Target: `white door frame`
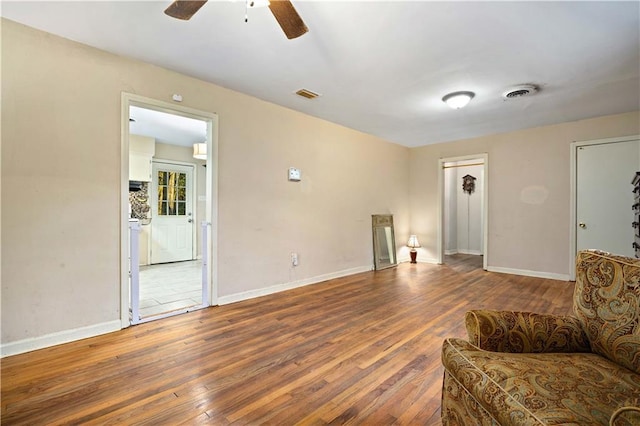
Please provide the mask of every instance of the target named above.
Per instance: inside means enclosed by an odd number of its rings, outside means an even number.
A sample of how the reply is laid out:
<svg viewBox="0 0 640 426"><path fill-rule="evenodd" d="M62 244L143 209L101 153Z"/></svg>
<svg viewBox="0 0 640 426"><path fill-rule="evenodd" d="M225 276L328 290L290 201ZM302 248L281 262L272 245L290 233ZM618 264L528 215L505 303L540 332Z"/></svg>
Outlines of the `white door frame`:
<svg viewBox="0 0 640 426"><path fill-rule="evenodd" d="M129 215L128 204L129 184L128 180L129 160L129 106L135 106L201 120L207 122L206 198L207 197L205 220L210 226L209 237L207 243L208 263L208 280L209 296L208 305L217 305L218 267L218 140L218 118L217 114L153 99L130 93L122 92L121 99L121 184L120 215L120 279L121 301L120 305L121 327L126 328L130 326L129 313L129 281L128 260L129 256L128 233Z"/></svg>
<svg viewBox="0 0 640 426"><path fill-rule="evenodd" d="M192 202L192 245L191 243L192 260L197 258L197 230L199 230L199 221L200 219L197 215L197 189L198 175L197 164L188 162L163 159L154 159L152 160L152 164L158 164L183 166L192 167L192 178L190 195ZM153 188L156 176L151 177L153 178L150 188ZM156 198L155 202L157 206L157 193L150 191ZM150 238L152 238L153 230L153 225L151 225L150 234ZM149 264L151 264L151 258L149 255ZM151 242L148 246L151 247Z"/></svg>
<svg viewBox="0 0 640 426"><path fill-rule="evenodd" d="M630 136L573 142L570 146L570 228L569 233L570 243L569 245L570 249L569 258L570 262L569 267L569 277L570 281L575 281L575 269L577 241L576 240L577 236L576 232L577 222L577 152L580 147L592 145L598 145L621 142L632 141L640 139L640 134Z"/></svg>
<svg viewBox="0 0 640 426"><path fill-rule="evenodd" d="M444 175L444 169L445 163L472 160L482 160L484 165L483 211L483 269L487 271L488 259L489 255L488 250L488 200L489 186L488 163L488 153L468 155L463 156L442 158L438 159L438 214L437 237L437 263L442 265L444 257L444 211L445 195L444 186L445 182Z"/></svg>

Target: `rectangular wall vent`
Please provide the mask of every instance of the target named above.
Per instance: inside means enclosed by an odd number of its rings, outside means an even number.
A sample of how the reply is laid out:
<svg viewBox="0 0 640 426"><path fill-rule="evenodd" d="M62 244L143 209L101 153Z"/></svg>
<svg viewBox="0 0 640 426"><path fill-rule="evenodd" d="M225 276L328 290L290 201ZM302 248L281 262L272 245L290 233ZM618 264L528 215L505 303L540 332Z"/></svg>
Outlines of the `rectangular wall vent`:
<svg viewBox="0 0 640 426"><path fill-rule="evenodd" d="M313 99L319 96L319 94L313 92L306 89L301 89L297 91L296 94L302 97L309 99Z"/></svg>

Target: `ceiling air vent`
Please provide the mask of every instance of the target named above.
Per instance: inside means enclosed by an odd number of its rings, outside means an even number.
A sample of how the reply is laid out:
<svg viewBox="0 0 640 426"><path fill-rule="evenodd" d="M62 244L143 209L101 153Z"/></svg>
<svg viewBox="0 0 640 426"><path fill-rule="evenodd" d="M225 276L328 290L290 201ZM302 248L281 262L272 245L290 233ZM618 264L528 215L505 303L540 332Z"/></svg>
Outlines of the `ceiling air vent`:
<svg viewBox="0 0 640 426"><path fill-rule="evenodd" d="M524 85L520 85L512 87L507 90L503 93L503 98L507 99L520 98L518 97L529 96L535 94L539 89L534 85L526 84Z"/></svg>
<svg viewBox="0 0 640 426"><path fill-rule="evenodd" d="M300 96L309 99L313 99L321 95L318 94L313 92L306 89L301 89L296 92L295 93Z"/></svg>

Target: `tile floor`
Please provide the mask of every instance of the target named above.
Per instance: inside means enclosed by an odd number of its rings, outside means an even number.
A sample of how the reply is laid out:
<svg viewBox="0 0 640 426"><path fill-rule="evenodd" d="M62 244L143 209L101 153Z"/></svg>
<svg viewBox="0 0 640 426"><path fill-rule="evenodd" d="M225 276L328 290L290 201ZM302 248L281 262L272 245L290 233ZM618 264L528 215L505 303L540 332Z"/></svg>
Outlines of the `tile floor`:
<svg viewBox="0 0 640 426"><path fill-rule="evenodd" d="M140 314L142 318L169 312L201 304L202 286L201 282L202 266L202 260L187 261L144 266L140 266Z"/></svg>

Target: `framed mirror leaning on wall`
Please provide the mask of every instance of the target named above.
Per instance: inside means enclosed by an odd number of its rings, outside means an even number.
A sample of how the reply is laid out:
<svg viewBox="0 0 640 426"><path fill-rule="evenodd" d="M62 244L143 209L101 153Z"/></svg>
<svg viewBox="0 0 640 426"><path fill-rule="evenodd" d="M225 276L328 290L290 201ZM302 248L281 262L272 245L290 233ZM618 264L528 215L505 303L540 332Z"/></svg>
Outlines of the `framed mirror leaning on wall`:
<svg viewBox="0 0 640 426"><path fill-rule="evenodd" d="M373 253L374 251L374 264L375 270L385 269L397 265L396 251L394 230L393 221L393 215L372 215Z"/></svg>

